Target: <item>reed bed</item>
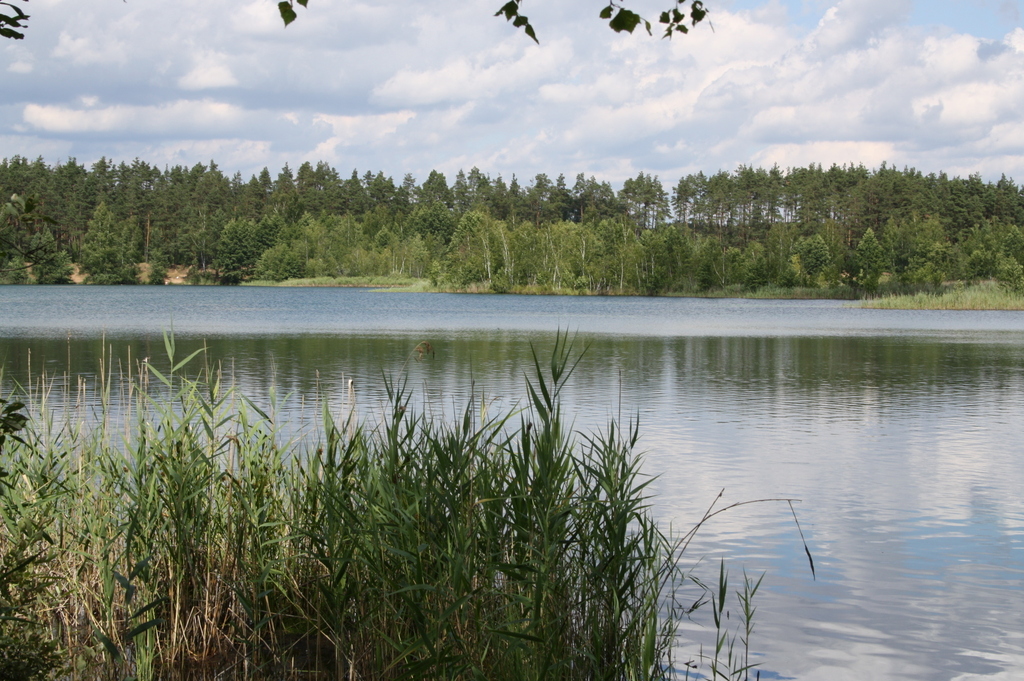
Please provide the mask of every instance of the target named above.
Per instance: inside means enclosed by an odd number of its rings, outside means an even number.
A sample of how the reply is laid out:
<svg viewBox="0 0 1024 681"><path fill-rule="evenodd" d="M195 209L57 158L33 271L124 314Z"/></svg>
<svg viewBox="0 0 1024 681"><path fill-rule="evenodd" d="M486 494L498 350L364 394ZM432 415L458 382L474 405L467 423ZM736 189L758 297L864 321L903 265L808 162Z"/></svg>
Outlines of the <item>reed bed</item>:
<svg viewBox="0 0 1024 681"><path fill-rule="evenodd" d="M876 309L927 310L1024 310L1024 296L994 282L983 282L972 286L955 285L937 293L922 292L911 294L886 296L862 301L860 307Z"/></svg>
<svg viewBox="0 0 1024 681"><path fill-rule="evenodd" d="M388 383L389 404L380 424L369 428L325 408L313 437L285 439L273 415L227 386L209 368L189 377L189 359L176 359L173 338L166 339L171 372L148 366L130 387L124 419L56 417L39 404L40 416L14 439L0 440L0 466L7 471L0 493L3 533L0 537L0 669L29 680L60 674L69 679L339 679L638 680L690 675L690 664L672 665L678 624L703 598L682 599L681 542L666 535L654 520L636 446L637 430L613 425L591 437L572 435L563 417L558 394L574 367L570 344L561 336L550 363L537 361L524 410L498 417L481 416L473 403L455 420L436 420L413 413L403 381ZM725 673L716 651L712 676L741 679L750 667L738 664Z"/></svg>

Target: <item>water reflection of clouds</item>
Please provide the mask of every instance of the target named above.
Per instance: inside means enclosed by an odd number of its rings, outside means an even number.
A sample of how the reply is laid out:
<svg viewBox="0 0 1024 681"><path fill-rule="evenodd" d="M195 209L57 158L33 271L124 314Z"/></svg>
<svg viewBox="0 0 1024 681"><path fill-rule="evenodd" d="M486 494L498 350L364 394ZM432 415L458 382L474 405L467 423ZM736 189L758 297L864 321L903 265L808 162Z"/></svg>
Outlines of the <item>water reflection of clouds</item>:
<svg viewBox="0 0 1024 681"><path fill-rule="evenodd" d="M966 679L990 673L1006 680L1024 661L1024 573L1024 446L1018 435L1024 417L1024 318L983 316L887 315L875 316L833 305L715 301L525 300L488 297L413 297L419 309L409 314L406 297L347 296L361 302L384 301L380 316L365 309L347 316L351 329L331 320L333 306L287 312L295 293L273 294L276 308L300 325L282 337L232 331L210 339L211 358L231 363L231 374L246 393L262 400L271 385L296 395L281 410L290 425L319 413L306 397L321 388L334 414L347 413L347 379L354 379L359 414L376 419L385 408L382 374L405 371L414 406L442 416L459 414L471 395L495 414L521 405L525 376L532 373L531 341L546 360L553 336L535 331L574 320L591 332L602 318L594 309L618 315L597 332L584 335L593 345L565 392L567 414L583 432L602 427L612 418L640 417L647 472L660 476L652 485L658 513L678 530L686 531L724 487L722 504L764 497L792 497L815 559L818 579L813 582L788 505L768 504L743 507L717 517L702 529L686 557L704 577L714 577L719 556L732 562L734 585L743 567L753 574L768 571L759 604L755 648L765 652L765 674L801 679ZM25 373L24 347L33 347L33 362L57 368L73 348L82 368L96 371L96 339L68 343L62 333L52 339L7 340L5 369ZM501 306L506 332L481 331L499 313L459 326L483 302ZM147 340L118 340L116 357L131 343L133 356L161 356L159 334ZM352 330L403 313L415 316L384 334ZM438 352L430 361L409 360L413 346L427 338ZM438 334L422 319L452 314L442 323L457 330ZM888 338L874 332L898 319L912 322ZM189 351L200 339L182 338L181 351ZM709 632L698 627L686 633L701 641ZM339 326L333 334L313 333L318 326ZM680 325L689 325L686 338L670 335ZM316 293L308 300L331 301L332 296ZM964 330L975 322L987 332ZM267 331L288 325L278 319Z"/></svg>
<svg viewBox="0 0 1024 681"><path fill-rule="evenodd" d="M1008 602L1020 601L1020 545L1022 472L1013 424L1021 412L1021 394L1014 385L973 384L970 389L940 390L918 384L844 385L842 399L822 402L822 388L729 392L726 381L702 388L689 381L685 429L668 418L654 418L657 427L643 441L651 453L649 468L659 472L658 491L674 502L668 514L680 525L700 511L703 503L687 498L693 490L718 489L727 480L730 500L791 494L805 499L798 509L817 556L820 583L793 581L799 561L780 561L772 552L800 554L799 547L784 528L792 520L777 510L725 514L706 527L695 549L721 555L723 546L737 550L742 562L791 581L791 590L775 588L765 597L766 625L774 630L790 618L817 620L823 582L828 582L833 616L845 626L884 635L886 644L848 643L858 638L842 628L838 652L818 648L821 659L806 653L834 632L812 627L801 637L772 636L783 652L803 661L786 667L800 679L869 678L943 678L934 668L977 674L995 671L981 661L1001 627L1021 628L1019 608L1006 612ZM806 601L794 607L793 593L802 595ZM955 640L963 652L949 649ZM828 656L842 658L837 666Z"/></svg>

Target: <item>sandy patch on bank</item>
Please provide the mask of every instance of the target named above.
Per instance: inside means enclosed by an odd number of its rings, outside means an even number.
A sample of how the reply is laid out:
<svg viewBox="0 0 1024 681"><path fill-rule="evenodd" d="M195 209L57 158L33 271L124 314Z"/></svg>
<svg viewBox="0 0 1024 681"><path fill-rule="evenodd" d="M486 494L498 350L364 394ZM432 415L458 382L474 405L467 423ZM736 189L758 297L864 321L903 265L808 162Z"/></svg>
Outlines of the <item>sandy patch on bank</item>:
<svg viewBox="0 0 1024 681"><path fill-rule="evenodd" d="M174 266L168 269L167 276L164 281L165 284L184 284L188 275L190 268ZM80 265L73 263L73 272L71 276L72 282L76 284L82 284L88 276L81 271ZM139 263L140 277L140 282L147 282L152 268L149 263Z"/></svg>

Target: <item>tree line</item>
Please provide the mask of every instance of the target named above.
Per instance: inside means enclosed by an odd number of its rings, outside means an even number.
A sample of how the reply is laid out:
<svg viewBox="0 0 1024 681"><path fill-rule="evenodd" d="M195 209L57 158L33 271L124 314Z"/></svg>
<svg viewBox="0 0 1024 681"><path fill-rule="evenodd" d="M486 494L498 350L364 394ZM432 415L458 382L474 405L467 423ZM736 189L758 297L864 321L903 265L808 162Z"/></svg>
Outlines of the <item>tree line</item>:
<svg viewBox="0 0 1024 681"><path fill-rule="evenodd" d="M194 282L236 284L247 280L390 275L429 277L437 287L501 292L522 290L652 294L714 290L805 287L874 292L880 284L928 288L949 280L999 279L1024 288L1024 191L1007 177L988 183L976 174L963 178L887 166L869 169L862 165L753 168L687 175L668 188L657 176L640 173L617 189L592 177L538 174L528 182L491 176L475 168L449 179L435 169L421 182L408 173L399 182L381 172L342 174L325 162L282 168L274 177L267 168L245 180L239 172L229 177L214 163L162 168L140 161L115 163L103 158L88 167L72 159L53 165L16 156L0 161L0 192L33 197L39 219L29 219L9 203L0 226L0 277L5 282L67 283L75 262L91 283L139 283L141 263L149 263L151 283L163 283L169 266L189 267Z"/></svg>

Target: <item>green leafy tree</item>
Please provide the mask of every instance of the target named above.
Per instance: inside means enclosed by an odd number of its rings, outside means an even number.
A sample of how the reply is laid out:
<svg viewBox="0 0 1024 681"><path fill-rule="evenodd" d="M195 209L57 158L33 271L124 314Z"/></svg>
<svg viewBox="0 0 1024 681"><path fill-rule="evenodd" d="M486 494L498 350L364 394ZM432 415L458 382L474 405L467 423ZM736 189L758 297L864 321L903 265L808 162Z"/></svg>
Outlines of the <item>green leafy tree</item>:
<svg viewBox="0 0 1024 681"><path fill-rule="evenodd" d="M53 219L41 212L38 199L34 196L13 194L8 202L0 206L0 280L4 283L24 283L27 279L27 270L33 262L39 262L50 256L55 249L52 243L52 234L49 242L40 240L40 236L49 230L47 226L54 223Z"/></svg>
<svg viewBox="0 0 1024 681"><path fill-rule="evenodd" d="M884 235L881 240L887 257L886 269L901 283L910 284L932 283L937 277L939 282L945 269L944 254L941 245L947 241L940 221L933 217L921 219L915 216L908 220L891 219L886 223ZM998 251L998 246L995 239L987 239L985 243L990 244Z"/></svg>
<svg viewBox="0 0 1024 681"><path fill-rule="evenodd" d="M100 203L94 212L83 242L81 262L81 269L88 275L87 282L94 284L138 284L139 270L137 263L139 254L138 244L139 238L138 226L135 220L118 220L105 203Z"/></svg>
<svg viewBox="0 0 1024 681"><path fill-rule="evenodd" d="M73 268L69 254L65 251L58 249L55 239L49 230L44 230L33 239L33 248L39 253L34 259L31 270L33 280L38 284L72 284Z"/></svg>
<svg viewBox="0 0 1024 681"><path fill-rule="evenodd" d="M859 242L856 252L856 261L858 269L858 275L857 279L860 286L870 293L874 293L877 289L880 277L885 265L885 260L883 248L876 237L873 229L869 228Z"/></svg>
<svg viewBox="0 0 1024 681"><path fill-rule="evenodd" d="M1024 264L1024 235L1016 225L1010 225L1004 234L1002 240L1002 248L1004 254L1017 260L1019 263Z"/></svg>
<svg viewBox="0 0 1024 681"><path fill-rule="evenodd" d="M934 241L925 248L920 249L912 255L906 268L901 276L901 281L911 284L926 284L937 288L945 279L951 258L949 245L943 241Z"/></svg>
<svg viewBox="0 0 1024 681"><path fill-rule="evenodd" d="M628 214L641 229L654 229L669 217L669 203L668 196L657 176L646 175L641 172L637 177L625 180L622 190L619 195L626 208Z"/></svg>
<svg viewBox="0 0 1024 681"><path fill-rule="evenodd" d="M166 256L162 250L158 249L151 249L149 256L149 260L150 270L147 278L146 283L152 285L163 285L168 277L168 270L169 264Z"/></svg>
<svg viewBox="0 0 1024 681"><path fill-rule="evenodd" d="M724 251L719 240L712 238L704 238L697 251L696 278L695 284L699 291L705 291L715 287L719 287L724 285L723 269L724 263L723 257Z"/></svg>
<svg viewBox="0 0 1024 681"><path fill-rule="evenodd" d="M641 233L640 240L643 250L643 254L639 276L640 282L640 288L646 295L656 295L664 291L669 287L671 271L669 253L667 246L668 236L663 230L651 229Z"/></svg>
<svg viewBox="0 0 1024 681"><path fill-rule="evenodd" d="M456 219L452 212L442 203L438 201L425 206L417 207L408 220L414 233L419 234L425 238L432 236L445 244L449 243L457 225Z"/></svg>
<svg viewBox="0 0 1024 681"><path fill-rule="evenodd" d="M25 261L21 256L16 255L5 260L3 269L0 269L0 284L24 284L29 283L29 270L30 264Z"/></svg>
<svg viewBox="0 0 1024 681"><path fill-rule="evenodd" d="M252 274L262 253L258 227L253 220L236 219L228 222L221 233L216 262L221 283L232 285L240 283Z"/></svg>
<svg viewBox="0 0 1024 681"><path fill-rule="evenodd" d="M998 265L999 253L985 248L978 248L970 252L966 260L964 268L964 272L967 278L975 280L986 279L995 276Z"/></svg>
<svg viewBox="0 0 1024 681"><path fill-rule="evenodd" d="M813 236L799 241L796 248L797 252L800 257L800 263L809 285L817 285L819 277L831 263L831 257L828 247L819 233Z"/></svg>
<svg viewBox="0 0 1024 681"><path fill-rule="evenodd" d="M301 278L305 273L305 265L301 256L288 244L280 243L265 251L260 257L255 268L255 278L260 280L273 281L282 281L294 278Z"/></svg>
<svg viewBox="0 0 1024 681"><path fill-rule="evenodd" d="M500 250L495 221L483 212L471 211L461 217L446 257L445 270L448 279L458 286L466 286L475 282L490 282L494 274L500 267Z"/></svg>
<svg viewBox="0 0 1024 681"><path fill-rule="evenodd" d="M665 233L665 237L663 258L668 271L667 276L666 291L682 291L692 288L692 264L694 257L694 244L688 230L675 224L671 224L660 228Z"/></svg>
<svg viewBox="0 0 1024 681"><path fill-rule="evenodd" d="M745 256L743 283L746 288L753 290L766 286L770 283L770 271L764 247L760 242L753 242L747 248Z"/></svg>
<svg viewBox="0 0 1024 681"><path fill-rule="evenodd" d="M427 206L437 203L443 204L446 208L451 209L454 204L454 197L452 192L447 183L445 175L433 169L429 174L427 180L425 180L417 193L417 203Z"/></svg>
<svg viewBox="0 0 1024 681"><path fill-rule="evenodd" d="M1006 256L1000 255L998 259L996 277L1000 284L1003 288L1018 295L1024 295L1024 268L1016 259Z"/></svg>

